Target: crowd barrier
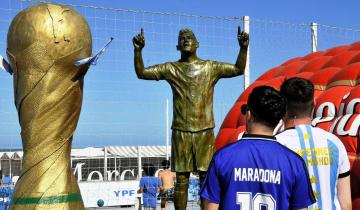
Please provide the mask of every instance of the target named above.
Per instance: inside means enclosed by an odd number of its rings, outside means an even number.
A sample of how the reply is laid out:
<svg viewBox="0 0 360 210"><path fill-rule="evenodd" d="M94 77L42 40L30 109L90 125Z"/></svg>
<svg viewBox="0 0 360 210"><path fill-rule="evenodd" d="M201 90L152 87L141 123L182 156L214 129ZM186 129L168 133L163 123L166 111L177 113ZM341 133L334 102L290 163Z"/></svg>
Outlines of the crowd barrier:
<svg viewBox="0 0 360 210"><path fill-rule="evenodd" d="M128 206L135 205L137 197L141 197L141 194L137 194L137 190L139 189L139 181L135 180L130 180L126 181L120 181L106 182L102 181L92 182L79 182L79 185L85 207L98 207L98 201L102 200L105 206ZM14 189L13 184L8 186L0 186L0 210L7 210L9 207ZM199 179L190 179L188 194L188 201L197 201L199 198Z"/></svg>

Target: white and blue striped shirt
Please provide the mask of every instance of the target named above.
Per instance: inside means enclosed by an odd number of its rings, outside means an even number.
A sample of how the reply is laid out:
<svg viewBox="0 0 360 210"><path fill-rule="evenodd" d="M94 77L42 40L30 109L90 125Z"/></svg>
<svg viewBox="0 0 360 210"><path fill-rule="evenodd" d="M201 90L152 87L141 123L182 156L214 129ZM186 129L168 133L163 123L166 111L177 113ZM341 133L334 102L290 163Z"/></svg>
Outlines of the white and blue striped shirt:
<svg viewBox="0 0 360 210"><path fill-rule="evenodd" d="M296 127L287 129L276 136L278 142L284 145L299 154L304 160L307 166L312 186L317 202L307 209L313 209L334 210L341 209L337 196L337 182L338 178L345 177L350 175L350 165L344 145L335 135L320 128L309 126L311 125L297 125Z"/></svg>

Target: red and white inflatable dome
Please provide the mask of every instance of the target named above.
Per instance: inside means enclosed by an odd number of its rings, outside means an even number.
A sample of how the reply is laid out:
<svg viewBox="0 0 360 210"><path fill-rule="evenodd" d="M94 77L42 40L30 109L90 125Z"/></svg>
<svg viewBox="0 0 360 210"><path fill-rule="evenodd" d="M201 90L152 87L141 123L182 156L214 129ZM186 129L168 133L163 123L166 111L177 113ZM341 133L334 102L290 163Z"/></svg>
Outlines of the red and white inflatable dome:
<svg viewBox="0 0 360 210"><path fill-rule="evenodd" d="M246 103L249 94L254 87L261 85L268 85L278 89L286 78L299 77L308 79L313 82L315 89L315 107L313 117L313 125L322 128L335 134L341 139L347 150L351 166L351 187L353 202L353 209L360 209L360 140L359 136L360 118L360 41L350 45L340 46L324 51L312 53L303 57L297 57L289 60L279 66L269 70L261 76L244 91L239 97L227 115L220 129L216 139L216 150L224 146L237 140L239 135L245 131L245 116L241 114L241 106Z"/></svg>

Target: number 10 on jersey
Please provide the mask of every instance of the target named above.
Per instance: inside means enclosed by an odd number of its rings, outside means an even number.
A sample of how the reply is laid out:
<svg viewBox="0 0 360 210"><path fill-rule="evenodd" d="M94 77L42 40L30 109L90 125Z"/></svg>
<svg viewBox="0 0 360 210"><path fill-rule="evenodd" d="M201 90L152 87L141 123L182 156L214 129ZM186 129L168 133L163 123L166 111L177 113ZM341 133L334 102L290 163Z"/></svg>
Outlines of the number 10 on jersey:
<svg viewBox="0 0 360 210"><path fill-rule="evenodd" d="M273 195L267 194L257 193L253 198L251 192L237 192L236 197L236 203L240 206L240 210L275 210L276 208L276 202L272 196Z"/></svg>

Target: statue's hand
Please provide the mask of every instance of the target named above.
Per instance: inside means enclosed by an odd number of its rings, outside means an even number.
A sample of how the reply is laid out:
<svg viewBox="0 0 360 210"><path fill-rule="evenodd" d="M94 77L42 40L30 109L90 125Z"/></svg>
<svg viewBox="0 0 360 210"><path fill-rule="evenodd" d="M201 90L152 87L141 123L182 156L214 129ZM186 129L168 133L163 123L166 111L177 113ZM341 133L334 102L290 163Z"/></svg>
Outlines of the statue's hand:
<svg viewBox="0 0 360 210"><path fill-rule="evenodd" d="M249 34L243 31L242 32L239 25L238 28L238 41L241 48L247 48L249 44Z"/></svg>
<svg viewBox="0 0 360 210"><path fill-rule="evenodd" d="M135 49L137 49L142 50L145 45L145 41L143 28L141 28L141 33L137 35L133 38L133 44Z"/></svg>

